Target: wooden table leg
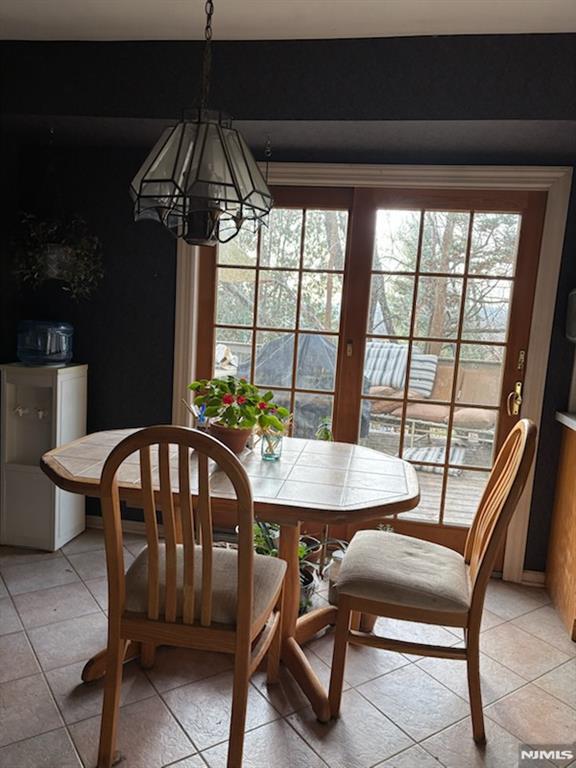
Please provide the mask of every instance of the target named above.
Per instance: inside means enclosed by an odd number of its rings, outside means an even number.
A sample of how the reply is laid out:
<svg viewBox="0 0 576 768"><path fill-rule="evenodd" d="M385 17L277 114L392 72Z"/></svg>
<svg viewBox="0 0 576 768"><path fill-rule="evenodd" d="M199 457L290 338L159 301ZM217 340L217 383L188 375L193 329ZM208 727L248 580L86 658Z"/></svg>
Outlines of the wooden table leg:
<svg viewBox="0 0 576 768"><path fill-rule="evenodd" d="M82 681L87 683L96 681L104 677L106 673L107 649L103 649L89 660L84 667L81 675ZM132 641L128 641L126 648L124 662L127 662L139 656L140 654L140 643Z"/></svg>
<svg viewBox="0 0 576 768"><path fill-rule="evenodd" d="M322 615L317 620L312 613L304 617L299 625L298 618L300 595L300 584L298 551L300 528L299 526L282 526L280 531L279 556L287 562L287 569L282 616L282 647L281 658L310 702L317 717L321 722L328 722L330 715L328 696L308 661L299 644L309 638L323 627L328 625L334 618L334 611L330 609L321 609Z"/></svg>

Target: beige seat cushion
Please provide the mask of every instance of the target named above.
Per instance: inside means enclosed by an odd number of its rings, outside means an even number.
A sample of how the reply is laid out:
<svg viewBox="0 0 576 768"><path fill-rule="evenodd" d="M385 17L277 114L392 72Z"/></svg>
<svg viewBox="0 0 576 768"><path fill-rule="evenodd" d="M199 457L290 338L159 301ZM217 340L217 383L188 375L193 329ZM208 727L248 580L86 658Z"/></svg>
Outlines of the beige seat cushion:
<svg viewBox="0 0 576 768"><path fill-rule="evenodd" d="M213 552L212 603L212 619L213 623L236 624L237 588L237 551L232 549L214 548ZM261 617L281 584L286 568L286 563L282 559L254 554L254 594L252 619L255 623ZM126 575L126 610L132 612L147 613L147 579L148 551L146 547L129 568ZM196 547L194 572L195 590L195 617L200 617L202 548ZM182 616L183 546L177 545L177 617ZM165 584L165 546L162 542L159 549L160 571L160 614L164 612Z"/></svg>
<svg viewBox="0 0 576 768"><path fill-rule="evenodd" d="M447 423L449 415L449 406L440 404L418 403L408 403L406 410L406 418L411 419L439 423ZM393 415L401 416L402 412L400 407L398 411L394 411Z"/></svg>
<svg viewBox="0 0 576 768"><path fill-rule="evenodd" d="M497 412L489 410L477 408L461 408L455 410L453 418L453 425L461 427L467 427L479 429L489 429L495 425Z"/></svg>
<svg viewBox="0 0 576 768"><path fill-rule="evenodd" d="M371 530L357 532L351 542L342 563L337 584L339 594L410 607L463 613L469 609L470 595L467 568L461 555L450 549L437 544L398 534Z"/></svg>

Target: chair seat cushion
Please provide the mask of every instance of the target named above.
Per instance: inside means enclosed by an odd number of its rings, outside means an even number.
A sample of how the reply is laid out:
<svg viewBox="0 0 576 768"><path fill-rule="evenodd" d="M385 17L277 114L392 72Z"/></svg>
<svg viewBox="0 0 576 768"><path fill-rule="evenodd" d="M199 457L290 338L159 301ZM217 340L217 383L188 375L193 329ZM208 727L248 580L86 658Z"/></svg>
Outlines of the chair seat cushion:
<svg viewBox="0 0 576 768"><path fill-rule="evenodd" d="M230 625L236 624L237 594L237 550L214 547L213 552L212 585L212 622ZM254 554L254 590L252 619L254 623L261 618L280 586L286 569L286 562L278 558ZM148 563L148 550L146 547L131 565L126 574L126 594L125 609L130 612L147 613L148 607L147 581ZM195 607L195 618L200 618L202 579L201 575L202 551L200 547L196 547L194 561ZM184 551L182 545L177 545L177 617L181 617L183 605L183 565ZM164 613L165 597L165 544L159 543L160 606L160 615Z"/></svg>
<svg viewBox="0 0 576 768"><path fill-rule="evenodd" d="M342 563L337 583L338 593L375 601L423 609L454 612L466 612L470 604L470 591L466 565L464 559L459 553L437 544L398 534L381 531L366 530L357 532L351 542Z"/></svg>

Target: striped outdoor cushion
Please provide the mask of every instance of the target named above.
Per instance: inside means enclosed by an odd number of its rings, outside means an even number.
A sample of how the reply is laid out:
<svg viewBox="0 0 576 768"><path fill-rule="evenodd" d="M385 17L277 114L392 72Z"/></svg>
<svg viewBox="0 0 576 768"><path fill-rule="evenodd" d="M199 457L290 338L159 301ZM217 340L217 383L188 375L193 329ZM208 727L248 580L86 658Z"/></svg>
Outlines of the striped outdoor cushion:
<svg viewBox="0 0 576 768"><path fill-rule="evenodd" d="M370 382L371 386L389 386L395 389L403 388L406 371L406 345L395 344L371 340L367 343L364 372Z"/></svg>
<svg viewBox="0 0 576 768"><path fill-rule="evenodd" d="M443 474L443 466L420 465L418 462L434 462L439 464L443 464L445 455L445 449L441 446L423 446L421 447L412 447L404 448L403 453L403 458L414 464L418 471L439 474ZM449 464L463 464L465 457L465 447L461 446L452 446L449 451ZM450 467L447 473L452 476L457 476L463 473L461 469Z"/></svg>
<svg viewBox="0 0 576 768"><path fill-rule="evenodd" d="M409 387L410 391L418 393L424 398L430 398L434 387L438 363L438 359L436 355L413 352L411 359L411 365Z"/></svg>
<svg viewBox="0 0 576 768"><path fill-rule="evenodd" d="M365 375L369 380L371 386L389 386L397 390L403 389L405 384L407 357L407 345L371 340L366 345ZM410 391L424 398L429 398L433 390L436 376L438 361L438 356L413 352L411 360L411 369L409 387Z"/></svg>

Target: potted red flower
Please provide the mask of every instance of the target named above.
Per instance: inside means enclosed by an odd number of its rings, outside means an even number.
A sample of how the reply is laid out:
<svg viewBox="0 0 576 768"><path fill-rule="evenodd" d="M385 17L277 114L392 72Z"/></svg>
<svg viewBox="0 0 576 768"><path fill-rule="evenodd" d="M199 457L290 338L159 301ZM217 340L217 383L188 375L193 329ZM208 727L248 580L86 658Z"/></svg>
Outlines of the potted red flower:
<svg viewBox="0 0 576 768"><path fill-rule="evenodd" d="M188 387L194 394L194 403L196 408L200 408L209 424L209 432L235 453L241 453L256 426L260 429L273 427L282 433L290 415L288 410L273 404L273 393L269 391L262 394L258 388L244 380L230 376L222 379L203 379L192 382Z"/></svg>

